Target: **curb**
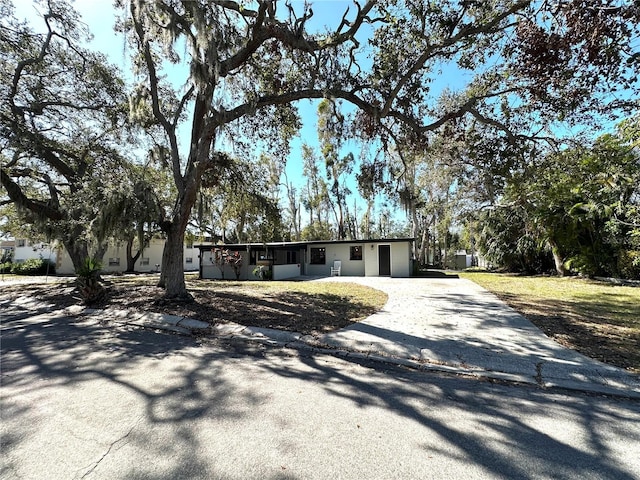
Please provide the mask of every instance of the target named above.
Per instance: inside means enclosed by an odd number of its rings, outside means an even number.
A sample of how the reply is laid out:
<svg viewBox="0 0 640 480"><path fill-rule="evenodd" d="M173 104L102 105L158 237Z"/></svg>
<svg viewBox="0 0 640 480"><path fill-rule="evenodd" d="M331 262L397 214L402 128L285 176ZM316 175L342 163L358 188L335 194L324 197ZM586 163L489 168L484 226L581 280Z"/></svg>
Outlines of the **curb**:
<svg viewBox="0 0 640 480"><path fill-rule="evenodd" d="M161 330L176 334L188 336L200 336L206 333L223 340L234 340L254 342L270 346L303 350L345 358L397 366L419 371L435 372L495 381L517 385L527 385L546 390L564 390L631 399L640 399L640 388L620 388L597 383L589 383L555 378L547 380L538 377L479 369L467 369L451 365L431 363L387 355L382 352L375 353L350 349L340 346L321 343L311 335L266 328L245 326L238 324L226 324L213 325L193 318L150 312L142 313L135 311L111 309L93 309L78 305L64 308L60 313L76 316L82 315L87 318L99 317L102 322L105 317L116 324L155 330ZM37 309L34 314L45 314L47 309Z"/></svg>

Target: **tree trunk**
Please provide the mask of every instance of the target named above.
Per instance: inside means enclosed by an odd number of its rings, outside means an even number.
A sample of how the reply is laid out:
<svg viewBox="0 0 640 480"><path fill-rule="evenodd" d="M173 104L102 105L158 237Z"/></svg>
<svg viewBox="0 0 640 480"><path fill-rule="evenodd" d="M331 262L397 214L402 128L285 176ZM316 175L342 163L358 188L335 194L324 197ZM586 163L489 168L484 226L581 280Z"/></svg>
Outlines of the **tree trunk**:
<svg viewBox="0 0 640 480"><path fill-rule="evenodd" d="M76 238L71 238L62 242L70 257L73 264L74 270L76 272L81 269L84 264L85 260L89 257L87 245L85 241L74 239Z"/></svg>
<svg viewBox="0 0 640 480"><path fill-rule="evenodd" d="M183 260L184 252L184 240L185 234L184 229L177 227L173 222L166 232L166 239L163 251L162 265L159 286L164 287L166 291L165 298L170 299L189 299L191 298L186 289Z"/></svg>
<svg viewBox="0 0 640 480"><path fill-rule="evenodd" d="M132 255L132 251L134 239L133 237L128 239L126 247L126 256L127 266L125 272L130 273L135 271L135 263L141 255L142 249L140 248L135 255Z"/></svg>
<svg viewBox="0 0 640 480"><path fill-rule="evenodd" d="M425 227L422 233L422 240L420 246L419 257L418 257L421 265L424 266L428 265L429 240L428 231Z"/></svg>
<svg viewBox="0 0 640 480"><path fill-rule="evenodd" d="M561 254L560 249L557 243L553 240L548 240L549 245L550 245L553 257L556 270L558 276L562 277L566 276L568 272L564 264L564 259Z"/></svg>
<svg viewBox="0 0 640 480"><path fill-rule="evenodd" d="M90 257L101 263L107 248L107 243L103 242L99 243L94 254L90 255L87 241L78 239L80 234L76 236L70 234L67 239L63 240L63 244L71 259L74 269L76 272L83 267L86 259Z"/></svg>

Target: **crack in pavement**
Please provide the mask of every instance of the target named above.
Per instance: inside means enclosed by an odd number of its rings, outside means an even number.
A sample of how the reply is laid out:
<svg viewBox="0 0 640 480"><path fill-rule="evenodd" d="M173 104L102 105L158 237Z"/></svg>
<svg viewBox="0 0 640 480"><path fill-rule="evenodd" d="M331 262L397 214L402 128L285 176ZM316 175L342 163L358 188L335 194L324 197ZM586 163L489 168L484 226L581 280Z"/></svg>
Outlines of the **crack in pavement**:
<svg viewBox="0 0 640 480"><path fill-rule="evenodd" d="M134 423L134 424L125 435L121 436L110 444L107 450L95 463L88 471L84 473L81 477L83 479L93 472L105 458L109 455L112 450L118 443L123 441L129 436L139 423L143 416L140 416ZM127 443L125 442L122 446L123 446Z"/></svg>
<svg viewBox="0 0 640 480"><path fill-rule="evenodd" d="M535 381L537 382L540 387L544 387L544 383L542 373L542 369L544 362L538 362L536 365L536 374L534 377Z"/></svg>

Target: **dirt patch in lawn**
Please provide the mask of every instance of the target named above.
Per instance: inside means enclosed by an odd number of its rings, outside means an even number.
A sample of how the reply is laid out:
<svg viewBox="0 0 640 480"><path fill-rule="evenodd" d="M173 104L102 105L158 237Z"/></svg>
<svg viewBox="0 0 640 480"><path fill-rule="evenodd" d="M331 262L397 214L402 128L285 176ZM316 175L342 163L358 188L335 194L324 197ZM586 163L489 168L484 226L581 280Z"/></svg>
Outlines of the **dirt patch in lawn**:
<svg viewBox="0 0 640 480"><path fill-rule="evenodd" d="M134 276L110 279L107 283L107 292L103 299L92 308L109 308L170 314L202 320L214 324L234 322L238 324L299 332L305 334L317 335L343 328L369 316L382 308L387 298L386 294L374 289L356 284L323 282L244 282L193 280L187 282L189 292L193 297L193 302L162 302L164 290L154 285L157 279ZM73 283L43 285L11 285L2 287L0 291L5 298L29 295L37 298L52 308L62 308L82 302Z"/></svg>

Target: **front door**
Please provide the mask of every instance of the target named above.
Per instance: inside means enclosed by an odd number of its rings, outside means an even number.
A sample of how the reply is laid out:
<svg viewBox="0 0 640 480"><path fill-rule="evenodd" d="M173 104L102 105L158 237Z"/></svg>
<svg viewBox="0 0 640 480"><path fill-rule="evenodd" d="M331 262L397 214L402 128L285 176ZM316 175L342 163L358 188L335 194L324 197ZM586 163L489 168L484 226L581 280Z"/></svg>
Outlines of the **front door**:
<svg viewBox="0 0 640 480"><path fill-rule="evenodd" d="M379 270L379 276L390 276L391 272L390 257L390 245L379 245L378 248Z"/></svg>

